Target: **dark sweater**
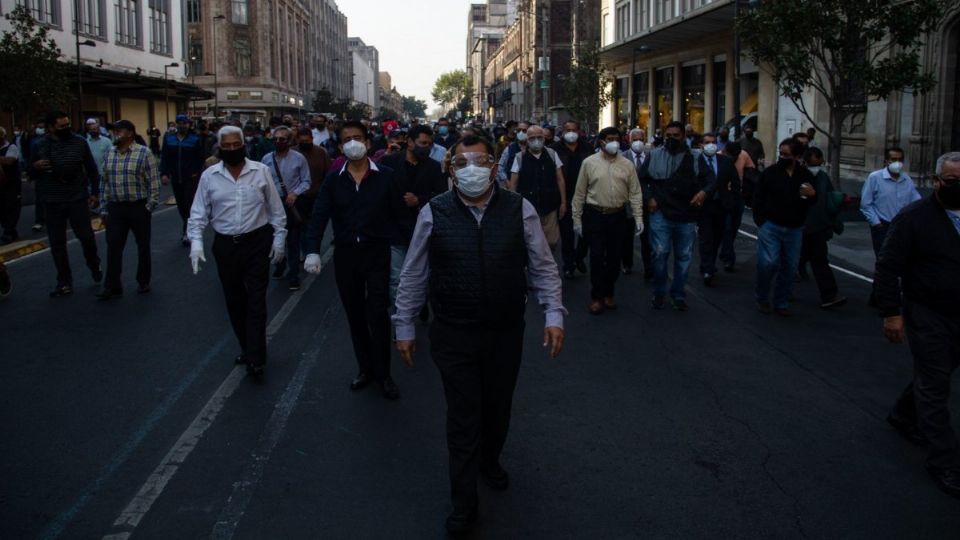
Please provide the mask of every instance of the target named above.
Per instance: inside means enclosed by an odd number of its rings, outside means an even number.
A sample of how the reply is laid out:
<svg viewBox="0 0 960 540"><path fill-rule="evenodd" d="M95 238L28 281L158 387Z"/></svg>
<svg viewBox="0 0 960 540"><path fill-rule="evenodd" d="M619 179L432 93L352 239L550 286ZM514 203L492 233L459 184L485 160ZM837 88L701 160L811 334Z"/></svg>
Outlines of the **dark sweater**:
<svg viewBox="0 0 960 540"><path fill-rule="evenodd" d="M755 223L760 227L767 221L783 227L792 228L804 227L808 210L817 201L817 196L804 199L799 194L801 184L806 183L813 185L815 181L813 175L804 167L796 165L792 177L788 174L786 169L779 165L774 165L764 170L757 185L754 197L753 216Z"/></svg>
<svg viewBox="0 0 960 540"><path fill-rule="evenodd" d="M446 190L446 180L441 170L439 163L431 159L426 159L415 165L408 162L406 158L406 152L398 152L388 156L384 156L380 163L381 166L393 169L397 190L401 199L405 193L413 193L418 199L418 205L414 207L408 207L404 202L397 218L398 226L392 245L406 246L410 244L420 209L429 202L432 197Z"/></svg>
<svg viewBox="0 0 960 540"><path fill-rule="evenodd" d="M906 206L892 221L877 261L874 285L876 304L883 317L900 314L901 302L920 304L949 318L960 318L960 236L946 212L934 194ZM901 301L901 285L903 296Z"/></svg>
<svg viewBox="0 0 960 540"><path fill-rule="evenodd" d="M48 136L37 141L36 152L31 158L34 162L48 159L51 163L51 169L44 171L33 169L35 176L39 182L38 187L47 203L72 202L85 199L91 195L99 196L99 171L86 140L78 135L73 135L63 140Z"/></svg>

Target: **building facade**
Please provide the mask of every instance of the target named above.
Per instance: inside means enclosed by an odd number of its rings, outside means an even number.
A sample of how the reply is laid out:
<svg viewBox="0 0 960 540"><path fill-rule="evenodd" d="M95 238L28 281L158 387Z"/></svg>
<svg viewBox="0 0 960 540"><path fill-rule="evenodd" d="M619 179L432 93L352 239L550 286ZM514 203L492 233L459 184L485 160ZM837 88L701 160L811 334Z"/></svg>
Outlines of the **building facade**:
<svg viewBox="0 0 960 540"><path fill-rule="evenodd" d="M380 110L380 116L385 119L389 116L395 119L403 118L402 101L402 96L392 84L392 78L389 72L381 71L378 75L378 86Z"/></svg>
<svg viewBox="0 0 960 540"><path fill-rule="evenodd" d="M325 88L331 92L333 98L339 100L350 99L352 90L351 81L352 57L347 46L347 17L340 12L335 0L310 0L310 28L308 41L311 45L309 53L308 85L312 92Z"/></svg>
<svg viewBox="0 0 960 540"><path fill-rule="evenodd" d="M26 5L35 20L49 28L49 34L63 53L63 61L72 68L64 71L72 93L77 97L67 112L74 116L75 126L81 126L83 118L99 118L103 123L125 118L132 121L141 134L153 126L164 126L167 118L173 119L178 111L184 111L191 98L206 95L203 91L184 83L184 54L181 3L171 0L152 0L145 3L128 0L3 0L0 9L4 14L11 12L16 5ZM14 116L8 121L24 125L34 122L34 118L19 119ZM0 17L0 33L11 30L10 22ZM74 17L79 6L79 18Z"/></svg>
<svg viewBox="0 0 960 540"><path fill-rule="evenodd" d="M487 96L488 85L485 66L489 63L490 59L499 47L506 30L517 18L518 0L489 0L483 4L471 4L468 14L467 24L466 65L467 74L471 78L473 94L472 109L474 117L485 122L488 107Z"/></svg>
<svg viewBox="0 0 960 540"><path fill-rule="evenodd" d="M348 37L348 48L352 56L353 75L352 88L352 98L354 102L365 104L370 108L372 117L379 116L379 54L376 47L366 45L360 37Z"/></svg>

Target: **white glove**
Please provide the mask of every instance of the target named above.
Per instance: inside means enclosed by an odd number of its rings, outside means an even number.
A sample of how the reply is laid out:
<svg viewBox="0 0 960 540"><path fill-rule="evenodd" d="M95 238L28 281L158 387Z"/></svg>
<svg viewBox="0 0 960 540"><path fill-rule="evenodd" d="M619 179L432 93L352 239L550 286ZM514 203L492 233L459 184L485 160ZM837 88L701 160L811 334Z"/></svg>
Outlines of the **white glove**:
<svg viewBox="0 0 960 540"><path fill-rule="evenodd" d="M318 274L321 272L322 264L320 254L312 253L307 255L305 259L304 266L305 271L311 274Z"/></svg>
<svg viewBox="0 0 960 540"><path fill-rule="evenodd" d="M193 240L191 243L190 259L194 275L196 275L200 269L199 265L200 261L207 262L204 255L203 244L201 240Z"/></svg>
<svg viewBox="0 0 960 540"><path fill-rule="evenodd" d="M641 235L644 230L644 226L642 220L638 220L636 223L635 237L637 237Z"/></svg>
<svg viewBox="0 0 960 540"><path fill-rule="evenodd" d="M576 235L582 238L583 234L583 229L582 224L575 224L573 228Z"/></svg>
<svg viewBox="0 0 960 540"><path fill-rule="evenodd" d="M272 264L276 265L283 261L285 257L285 251L284 247L278 247L274 246L271 250L268 256L270 259Z"/></svg>

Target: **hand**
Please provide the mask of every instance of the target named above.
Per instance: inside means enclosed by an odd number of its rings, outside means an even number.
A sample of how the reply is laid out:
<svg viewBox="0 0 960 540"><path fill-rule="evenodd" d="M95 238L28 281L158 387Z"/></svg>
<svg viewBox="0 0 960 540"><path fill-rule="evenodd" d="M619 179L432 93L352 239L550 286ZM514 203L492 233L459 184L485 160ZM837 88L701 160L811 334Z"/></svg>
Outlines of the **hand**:
<svg viewBox="0 0 960 540"><path fill-rule="evenodd" d="M285 204L289 207L293 206L298 196L294 193L288 193L288 194L285 200Z"/></svg>
<svg viewBox="0 0 960 540"><path fill-rule="evenodd" d="M156 209L159 205L158 201L152 200L148 202L147 202L145 206L146 206L146 210L151 213Z"/></svg>
<svg viewBox="0 0 960 540"><path fill-rule="evenodd" d="M635 237L639 237L643 232L644 231L644 227L642 219L636 221Z"/></svg>
<svg viewBox="0 0 960 540"><path fill-rule="evenodd" d="M275 265L281 263L285 258L285 251L284 247L278 247L274 246L271 250L268 256L270 258L271 264Z"/></svg>
<svg viewBox="0 0 960 540"><path fill-rule="evenodd" d="M406 205L411 208L415 207L419 204L419 200L417 196L412 193L406 192L403 197Z"/></svg>
<svg viewBox="0 0 960 540"><path fill-rule="evenodd" d="M200 269L199 263L202 261L206 262L204 255L202 241L196 240L191 242L190 259L194 275L196 275Z"/></svg>
<svg viewBox="0 0 960 540"><path fill-rule="evenodd" d="M52 166L50 160L39 160L33 163L33 167L38 170L43 171L49 170Z"/></svg>
<svg viewBox="0 0 960 540"><path fill-rule="evenodd" d="M550 358L556 358L562 350L564 337L564 331L562 328L554 327L546 327L544 331L544 338L543 347L549 347Z"/></svg>
<svg viewBox="0 0 960 540"><path fill-rule="evenodd" d="M816 191L810 183L805 183L801 185L799 192L800 196L803 197L808 198L816 196Z"/></svg>
<svg viewBox="0 0 960 540"><path fill-rule="evenodd" d="M88 204L89 208L93 209L97 207L99 204L99 198L96 196L90 196L88 199Z"/></svg>
<svg viewBox="0 0 960 540"><path fill-rule="evenodd" d="M656 200L652 198L647 202L647 207L648 213L652 214L658 211L658 204Z"/></svg>
<svg viewBox="0 0 960 540"><path fill-rule="evenodd" d="M574 225L573 229L576 235L577 236L582 238L583 236L583 229L582 224L574 224Z"/></svg>
<svg viewBox="0 0 960 540"><path fill-rule="evenodd" d="M883 332L885 336L890 342L895 344L902 343L905 338L905 329L903 317L899 315L895 316L885 317L883 320Z"/></svg>
<svg viewBox="0 0 960 540"><path fill-rule="evenodd" d="M690 205L698 208L702 206L706 198L706 194L704 191L700 191L690 200Z"/></svg>
<svg viewBox="0 0 960 540"><path fill-rule="evenodd" d="M396 347L404 363L410 368L414 367L413 356L416 350L416 342L413 340L398 340L396 343Z"/></svg>
<svg viewBox="0 0 960 540"><path fill-rule="evenodd" d="M322 267L322 263L319 254L311 253L306 256L304 263L304 267L305 271L311 274L320 274Z"/></svg>
<svg viewBox="0 0 960 540"><path fill-rule="evenodd" d="M161 184L164 185L168 185L170 181L169 176L165 175L162 175L161 178Z"/></svg>
<svg viewBox="0 0 960 540"><path fill-rule="evenodd" d="M559 208L558 213L558 219L560 220L564 219L565 216L567 212L567 206L564 202Z"/></svg>

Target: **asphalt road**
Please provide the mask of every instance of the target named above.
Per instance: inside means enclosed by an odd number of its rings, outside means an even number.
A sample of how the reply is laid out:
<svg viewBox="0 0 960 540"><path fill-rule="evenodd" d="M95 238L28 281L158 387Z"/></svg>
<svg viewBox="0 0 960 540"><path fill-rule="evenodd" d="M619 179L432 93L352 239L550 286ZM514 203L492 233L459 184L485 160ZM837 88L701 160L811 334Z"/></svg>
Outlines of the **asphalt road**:
<svg viewBox="0 0 960 540"><path fill-rule="evenodd" d="M97 302L77 244L69 246L76 272L74 296L53 301L54 268L46 252L10 264L16 292L0 305L3 360L0 427L0 538L441 538L448 506L443 396L422 327L416 367L407 370L397 358L393 370L403 398L389 403L373 388L357 394L347 389L356 367L330 269L293 294L278 280L268 294L272 336L267 380L256 385L231 364L237 348L230 331L212 258L198 276L191 275L186 248L179 247L179 217L167 209L154 218L154 291L146 297L134 294L134 248L128 245L125 275L126 297L110 303ZM619 310L596 317L587 314L587 277L565 282L567 346L560 358L551 361L541 346L541 317L531 305L524 359L503 466L511 473L511 490L500 494L481 488L481 538L958 538L960 502L941 494L923 472L923 451L901 441L883 419L911 372L908 350L882 340L878 319L867 309L868 283L842 274L837 279L851 303L835 312L821 312L812 282L797 286L794 318L758 314L752 304L753 242L739 239L740 272L720 275L713 290L691 280L690 312L652 311L641 275L623 276L618 285Z"/></svg>

